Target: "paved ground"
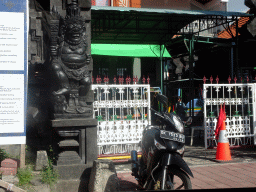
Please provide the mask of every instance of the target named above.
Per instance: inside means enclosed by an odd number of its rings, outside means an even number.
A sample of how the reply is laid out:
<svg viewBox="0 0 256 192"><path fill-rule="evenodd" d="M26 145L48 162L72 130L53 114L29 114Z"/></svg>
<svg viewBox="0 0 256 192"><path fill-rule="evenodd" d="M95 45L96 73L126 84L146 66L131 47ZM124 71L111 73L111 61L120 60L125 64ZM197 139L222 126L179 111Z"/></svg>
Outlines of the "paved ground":
<svg viewBox="0 0 256 192"><path fill-rule="evenodd" d="M216 149L209 149L205 150L203 144L202 140L198 140L194 146L186 146L184 158L194 174L194 178L191 178L192 185L193 189L209 189L232 188L256 188L256 147L248 147L232 148L230 149L232 161L216 161ZM127 163L125 164L116 164L117 174L121 182L122 191L136 191L137 187L137 181L131 175L131 165Z"/></svg>
<svg viewBox="0 0 256 192"><path fill-rule="evenodd" d="M193 189L210 189L233 188L256 188L256 163L230 163L226 164L217 164L209 166L191 167L192 173L193 171L194 178L191 178L192 186ZM131 176L131 172L118 172L118 177L121 181L121 186L122 191L136 191L137 187L137 181Z"/></svg>
<svg viewBox="0 0 256 192"><path fill-rule="evenodd" d="M226 162L219 162L215 160L216 153L216 149L210 149L206 150L204 149L203 138L196 137L194 141L194 145L192 146L189 145L190 142L186 143L186 148L184 158L194 174L194 178L191 178L192 185L193 189L209 189L232 188L256 188L256 147L249 147L231 148L231 153L232 161ZM131 165L127 163L120 163L115 165L120 182L122 191L137 191L137 182L134 177L131 176ZM38 181L34 181L33 191L42 191L48 192L50 191L49 187L43 185ZM8 181L14 183L16 181ZM70 184L70 181L67 182Z"/></svg>

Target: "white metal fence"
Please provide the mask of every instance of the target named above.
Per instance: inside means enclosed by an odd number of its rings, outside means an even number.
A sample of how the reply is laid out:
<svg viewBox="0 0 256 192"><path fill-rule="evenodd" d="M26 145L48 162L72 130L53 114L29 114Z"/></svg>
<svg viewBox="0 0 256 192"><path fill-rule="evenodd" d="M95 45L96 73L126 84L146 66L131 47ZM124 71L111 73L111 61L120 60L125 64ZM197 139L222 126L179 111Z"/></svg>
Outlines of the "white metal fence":
<svg viewBox="0 0 256 192"><path fill-rule="evenodd" d="M246 83L244 84L204 84L203 94L204 100L204 116L205 138L205 148L213 147L217 145L214 132L215 132L217 121L219 114L219 106L225 102L225 109L227 117L226 120L226 135L229 140L230 146L237 145L242 145L253 144L253 138L254 140L254 146L256 143L256 130L255 126L256 116L256 94L255 92L256 84L250 83Z"/></svg>
<svg viewBox="0 0 256 192"><path fill-rule="evenodd" d="M151 116L150 111L150 84L116 85L115 84L107 85L96 84L91 86L94 91L94 118L97 118L98 122L97 131L97 135L98 155L116 154L125 153L130 153L131 150L140 150L138 144L142 137L142 132L145 127L150 123Z"/></svg>

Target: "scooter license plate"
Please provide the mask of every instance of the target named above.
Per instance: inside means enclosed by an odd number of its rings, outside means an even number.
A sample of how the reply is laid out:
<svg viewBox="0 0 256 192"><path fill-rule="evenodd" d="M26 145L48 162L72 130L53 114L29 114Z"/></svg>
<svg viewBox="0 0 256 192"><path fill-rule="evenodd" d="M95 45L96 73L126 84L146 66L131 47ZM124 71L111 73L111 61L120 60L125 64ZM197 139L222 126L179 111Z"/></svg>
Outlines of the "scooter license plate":
<svg viewBox="0 0 256 192"><path fill-rule="evenodd" d="M166 139L179 142L184 143L185 143L185 135L178 133L168 131L162 130L160 132L160 138Z"/></svg>

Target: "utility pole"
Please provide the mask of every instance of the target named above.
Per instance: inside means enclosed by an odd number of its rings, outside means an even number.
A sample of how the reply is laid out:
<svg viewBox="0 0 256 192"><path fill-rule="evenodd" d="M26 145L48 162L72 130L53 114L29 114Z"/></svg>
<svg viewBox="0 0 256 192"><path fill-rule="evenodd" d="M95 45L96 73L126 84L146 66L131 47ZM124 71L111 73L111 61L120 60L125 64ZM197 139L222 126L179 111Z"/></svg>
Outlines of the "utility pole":
<svg viewBox="0 0 256 192"><path fill-rule="evenodd" d="M161 83L161 91L163 95L163 90L164 92L163 87L163 53L162 46L160 43L160 59L161 73L161 81L160 79ZM163 111L163 104L161 104L161 111Z"/></svg>
<svg viewBox="0 0 256 192"><path fill-rule="evenodd" d="M194 114L194 71L193 67L194 61L194 35L192 35L189 40L189 83L190 87L189 89L190 101L193 101L191 102L190 103L190 113L189 113L193 118Z"/></svg>

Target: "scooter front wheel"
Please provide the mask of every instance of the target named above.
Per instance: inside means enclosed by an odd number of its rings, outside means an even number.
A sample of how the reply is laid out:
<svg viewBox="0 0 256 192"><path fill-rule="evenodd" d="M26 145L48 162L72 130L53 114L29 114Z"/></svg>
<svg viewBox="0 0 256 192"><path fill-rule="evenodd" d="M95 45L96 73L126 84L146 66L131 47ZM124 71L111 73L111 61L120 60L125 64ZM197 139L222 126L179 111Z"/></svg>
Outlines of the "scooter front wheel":
<svg viewBox="0 0 256 192"><path fill-rule="evenodd" d="M191 181L187 174L182 171L183 170L172 168L171 168L167 170L166 181L165 185L164 190L180 190L185 189L183 190L192 189L192 186ZM163 173L159 173L154 177L155 181L155 183L153 179L149 182L148 190L161 190L162 174Z"/></svg>

